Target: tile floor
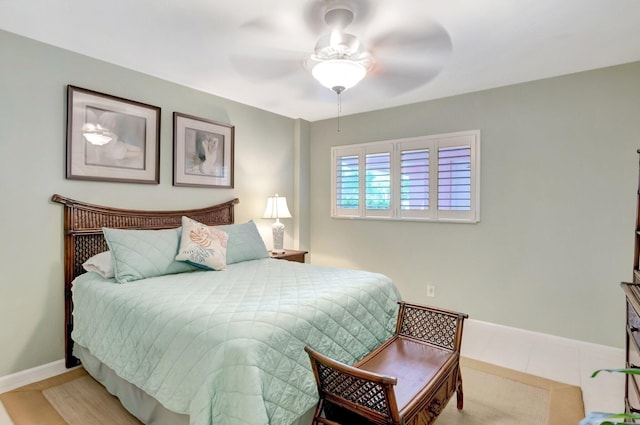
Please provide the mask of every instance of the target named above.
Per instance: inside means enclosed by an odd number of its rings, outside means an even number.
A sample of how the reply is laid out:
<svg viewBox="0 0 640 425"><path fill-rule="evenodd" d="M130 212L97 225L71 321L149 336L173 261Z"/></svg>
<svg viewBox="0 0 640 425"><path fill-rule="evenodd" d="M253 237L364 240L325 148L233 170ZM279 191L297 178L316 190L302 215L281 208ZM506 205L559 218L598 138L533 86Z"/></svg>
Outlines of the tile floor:
<svg viewBox="0 0 640 425"><path fill-rule="evenodd" d="M624 382L623 376L616 374L601 374L594 378L589 377L593 371L602 368L618 368L624 366L624 351L619 349L506 327L472 320L468 320L465 324L462 352L464 356L581 387L583 392L583 396L586 412L596 411L623 412ZM0 405L0 425L13 425L1 404Z"/></svg>
<svg viewBox="0 0 640 425"><path fill-rule="evenodd" d="M469 320L465 323L462 352L464 356L512 369L581 387L586 411L624 412L624 377L619 374L600 373L596 378L590 378L594 370L605 368L624 368L624 350L532 332L477 321Z"/></svg>

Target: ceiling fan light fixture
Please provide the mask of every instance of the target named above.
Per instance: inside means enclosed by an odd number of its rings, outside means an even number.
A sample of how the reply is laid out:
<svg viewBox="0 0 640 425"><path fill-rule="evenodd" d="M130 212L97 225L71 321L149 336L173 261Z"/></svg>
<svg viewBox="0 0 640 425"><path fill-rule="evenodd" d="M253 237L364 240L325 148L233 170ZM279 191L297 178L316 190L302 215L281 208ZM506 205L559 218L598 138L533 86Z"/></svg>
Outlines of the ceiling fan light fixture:
<svg viewBox="0 0 640 425"><path fill-rule="evenodd" d="M339 94L343 91L354 86L365 77L367 70L364 65L359 62L347 59L329 59L320 62L315 65L312 70L313 77L321 84Z"/></svg>

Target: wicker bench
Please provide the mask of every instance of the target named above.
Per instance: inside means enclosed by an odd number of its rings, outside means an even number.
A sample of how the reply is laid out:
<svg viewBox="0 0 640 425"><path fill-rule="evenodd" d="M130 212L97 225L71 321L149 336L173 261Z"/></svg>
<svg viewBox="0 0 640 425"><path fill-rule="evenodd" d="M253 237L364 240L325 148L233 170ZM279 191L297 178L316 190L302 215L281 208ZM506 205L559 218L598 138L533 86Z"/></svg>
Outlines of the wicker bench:
<svg viewBox="0 0 640 425"><path fill-rule="evenodd" d="M463 409L463 391L459 363L463 324L466 314L419 305L401 302L395 333L392 337L353 366L347 365L326 357L307 346L305 350L309 355L318 387L319 400L314 416L313 424L341 425L364 424L425 425L433 423L454 393L457 393L457 409Z"/></svg>

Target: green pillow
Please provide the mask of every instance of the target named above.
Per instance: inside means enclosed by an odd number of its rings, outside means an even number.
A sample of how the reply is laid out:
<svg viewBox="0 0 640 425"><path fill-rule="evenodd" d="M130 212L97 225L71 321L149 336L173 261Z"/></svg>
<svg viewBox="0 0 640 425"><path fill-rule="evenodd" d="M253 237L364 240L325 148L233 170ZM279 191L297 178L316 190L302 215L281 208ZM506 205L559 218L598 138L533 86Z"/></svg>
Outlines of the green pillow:
<svg viewBox="0 0 640 425"><path fill-rule="evenodd" d="M214 226L228 234L226 258L226 263L231 264L245 261L265 258L269 258L269 253L261 236L260 235L254 222L251 220L246 223L217 226Z"/></svg>
<svg viewBox="0 0 640 425"><path fill-rule="evenodd" d="M124 283L146 278L198 270L198 268L185 262L175 260L181 237L181 228L161 230L130 230L107 228L103 228L104 235L112 255L116 282Z"/></svg>

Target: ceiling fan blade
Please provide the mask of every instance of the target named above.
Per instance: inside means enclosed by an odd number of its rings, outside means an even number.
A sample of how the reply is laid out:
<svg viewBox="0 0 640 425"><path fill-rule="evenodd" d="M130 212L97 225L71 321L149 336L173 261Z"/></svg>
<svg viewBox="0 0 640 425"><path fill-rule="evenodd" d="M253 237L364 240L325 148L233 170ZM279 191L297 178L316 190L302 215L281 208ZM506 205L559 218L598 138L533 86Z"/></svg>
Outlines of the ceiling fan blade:
<svg viewBox="0 0 640 425"><path fill-rule="evenodd" d="M364 83L371 86L371 90L380 90L384 95L391 96L407 92L422 86L432 80L440 73L451 54L453 47L451 39L447 31L437 22L430 20L422 20L420 27L397 29L390 30L371 38L370 49L375 61L374 65L365 78Z"/></svg>
<svg viewBox="0 0 640 425"><path fill-rule="evenodd" d="M377 92L381 95L392 97L419 88L435 78L441 71L443 67L435 64L430 66L424 65L417 67L409 68L403 65L394 64L384 66L380 66L371 71L360 84L364 90Z"/></svg>
<svg viewBox="0 0 640 425"><path fill-rule="evenodd" d="M451 53L453 49L452 41L448 33L444 27L437 22L432 20L426 20L421 23L420 27L408 28L404 28L401 30L391 30L371 38L371 42L369 48L375 58L397 57L405 57L409 56L418 57L428 56L432 58L446 59Z"/></svg>
<svg viewBox="0 0 640 425"><path fill-rule="evenodd" d="M286 58L266 57L232 54L229 58L233 68L244 77L255 82L262 82L286 77L298 72L305 72L304 63L304 59L298 58Z"/></svg>
<svg viewBox="0 0 640 425"><path fill-rule="evenodd" d="M310 55L309 40L314 40L300 27L299 23L286 24L273 17L255 19L247 22L239 27L232 42L233 44L229 58L232 65L241 75L250 80L263 82L284 77L303 70L307 59ZM301 31L306 33L295 35L296 31Z"/></svg>
<svg viewBox="0 0 640 425"><path fill-rule="evenodd" d="M308 28L301 23L299 19L279 17L269 17L256 19L246 22L237 29L235 36L235 44L240 48L248 48L253 49L261 47L268 48L278 47L284 49L301 51L303 50L309 52L316 38L316 34L310 32Z"/></svg>

